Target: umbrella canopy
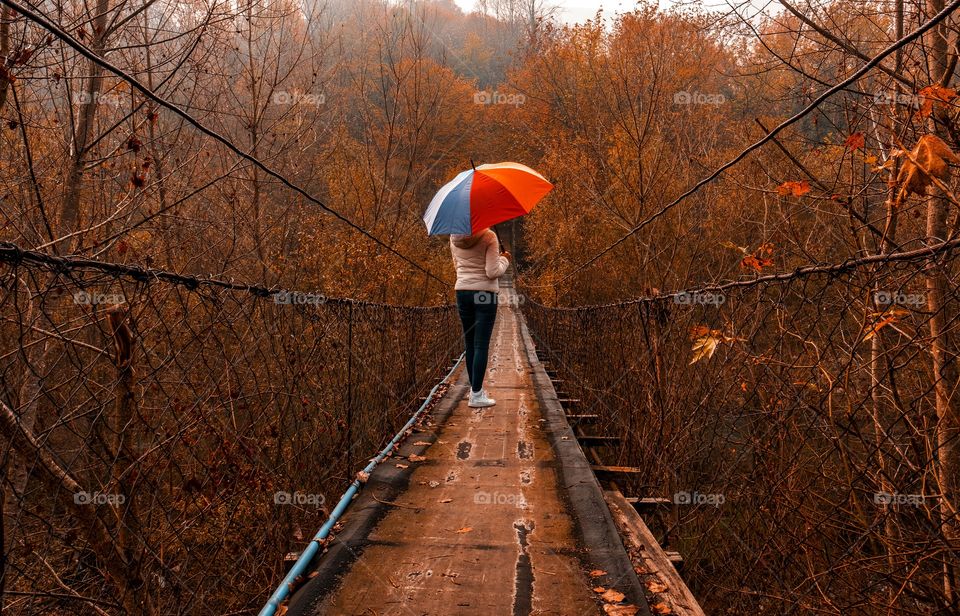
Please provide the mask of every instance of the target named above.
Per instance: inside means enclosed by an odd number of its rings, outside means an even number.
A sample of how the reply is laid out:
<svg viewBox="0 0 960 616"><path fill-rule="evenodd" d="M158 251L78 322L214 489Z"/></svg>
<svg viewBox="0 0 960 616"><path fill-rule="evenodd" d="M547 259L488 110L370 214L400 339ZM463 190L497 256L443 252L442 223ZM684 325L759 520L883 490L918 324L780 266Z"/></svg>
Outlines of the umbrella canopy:
<svg viewBox="0 0 960 616"><path fill-rule="evenodd" d="M554 186L537 172L515 161L482 165L459 174L435 195L423 217L429 234L470 234L494 225L527 214Z"/></svg>

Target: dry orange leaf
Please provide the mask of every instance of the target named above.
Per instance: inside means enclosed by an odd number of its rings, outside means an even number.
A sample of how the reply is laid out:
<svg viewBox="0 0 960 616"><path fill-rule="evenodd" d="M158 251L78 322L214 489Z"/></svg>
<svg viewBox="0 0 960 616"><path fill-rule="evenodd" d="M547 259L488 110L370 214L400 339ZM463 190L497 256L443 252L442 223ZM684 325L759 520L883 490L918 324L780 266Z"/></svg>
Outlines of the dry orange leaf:
<svg viewBox="0 0 960 616"><path fill-rule="evenodd" d="M847 149L852 150L863 149L865 145L865 139L863 134L859 132L855 132L848 136L844 144Z"/></svg>
<svg viewBox="0 0 960 616"><path fill-rule="evenodd" d="M602 593L606 592L606 588L605 588L601 586L593 587L593 591L598 594L602 594Z"/></svg>
<svg viewBox="0 0 960 616"><path fill-rule="evenodd" d="M918 93L922 101L920 108L916 113L916 118L921 119L931 116L935 102L948 103L958 96L956 90L935 84L921 89Z"/></svg>
<svg viewBox="0 0 960 616"><path fill-rule="evenodd" d="M935 135L928 134L921 137L915 147L905 159L899 173L897 180L902 186L907 196L914 194L922 196L926 194L927 189L933 182L932 178L936 178L942 181L948 181L950 173L949 164L960 164L960 159L947 145L944 141Z"/></svg>
<svg viewBox="0 0 960 616"><path fill-rule="evenodd" d="M671 614L672 612L671 608L665 602L660 602L650 606L652 611L658 614Z"/></svg>
<svg viewBox="0 0 960 616"><path fill-rule="evenodd" d="M810 190L810 186L808 181L789 181L783 183L776 189L778 194L785 196L791 195L795 197L799 197L807 194Z"/></svg>
<svg viewBox="0 0 960 616"><path fill-rule="evenodd" d="M633 616L639 612L639 608L633 605L623 605L605 604L603 607L605 614L613 616Z"/></svg>
<svg viewBox="0 0 960 616"><path fill-rule="evenodd" d="M601 594L601 598L605 601L612 603L616 603L621 601L625 598L624 594L611 588L606 590L605 592Z"/></svg>
<svg viewBox="0 0 960 616"><path fill-rule="evenodd" d="M654 580L651 580L646 583L647 589L654 593L661 593L667 591L667 586L664 584Z"/></svg>
<svg viewBox="0 0 960 616"><path fill-rule="evenodd" d="M607 572L602 570L596 569L598 570L593 570L588 574L592 577L598 577L603 576L607 574Z"/></svg>
<svg viewBox="0 0 960 616"><path fill-rule="evenodd" d="M895 309L880 313L875 313L876 321L870 327L864 337L864 341L870 340L874 336L882 329L887 326L898 322L901 317L909 313L903 310Z"/></svg>
<svg viewBox="0 0 960 616"><path fill-rule="evenodd" d="M412 462L418 462L426 460L425 456L418 455L416 454L412 454L408 456L408 460Z"/></svg>

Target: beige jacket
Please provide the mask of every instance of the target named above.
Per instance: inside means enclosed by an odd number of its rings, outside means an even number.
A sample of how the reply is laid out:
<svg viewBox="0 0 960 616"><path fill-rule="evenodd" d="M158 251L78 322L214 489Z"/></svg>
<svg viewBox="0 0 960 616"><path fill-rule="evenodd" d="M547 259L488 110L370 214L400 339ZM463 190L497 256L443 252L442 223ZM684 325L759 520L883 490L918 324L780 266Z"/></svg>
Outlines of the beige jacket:
<svg viewBox="0 0 960 616"><path fill-rule="evenodd" d="M498 279L505 273L509 265L509 260L500 254L498 238L492 230L488 229L485 233L477 236L469 236L457 239L451 236L450 241L452 255L457 272L455 290L491 291L495 293L499 291Z"/></svg>

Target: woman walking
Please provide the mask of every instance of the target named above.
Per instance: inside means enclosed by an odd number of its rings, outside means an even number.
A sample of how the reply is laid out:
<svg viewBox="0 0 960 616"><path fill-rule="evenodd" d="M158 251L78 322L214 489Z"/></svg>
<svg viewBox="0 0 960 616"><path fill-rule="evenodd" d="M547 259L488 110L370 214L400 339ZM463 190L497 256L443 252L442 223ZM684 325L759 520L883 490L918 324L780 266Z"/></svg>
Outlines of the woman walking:
<svg viewBox="0 0 960 616"><path fill-rule="evenodd" d="M496 318L499 284L498 280L509 268L509 252L500 251L498 238L491 229L487 228L471 235L450 235L451 250L457 273L457 278L455 286L458 310L464 333L466 368L471 388L468 406L475 408L494 406L495 402L482 387L487 366L489 344Z"/></svg>

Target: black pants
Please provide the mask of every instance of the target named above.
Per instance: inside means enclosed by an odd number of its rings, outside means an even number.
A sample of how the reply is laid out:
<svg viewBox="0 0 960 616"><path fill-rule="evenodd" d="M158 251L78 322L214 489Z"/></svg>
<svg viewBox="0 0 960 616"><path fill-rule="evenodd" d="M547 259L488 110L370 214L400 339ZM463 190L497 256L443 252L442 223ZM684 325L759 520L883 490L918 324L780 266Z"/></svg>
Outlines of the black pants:
<svg viewBox="0 0 960 616"><path fill-rule="evenodd" d="M487 366L489 345L496 317L497 307L497 294L487 291L478 291L460 290L456 292L458 309L464 333L466 369L472 390L476 392L481 390Z"/></svg>

